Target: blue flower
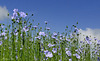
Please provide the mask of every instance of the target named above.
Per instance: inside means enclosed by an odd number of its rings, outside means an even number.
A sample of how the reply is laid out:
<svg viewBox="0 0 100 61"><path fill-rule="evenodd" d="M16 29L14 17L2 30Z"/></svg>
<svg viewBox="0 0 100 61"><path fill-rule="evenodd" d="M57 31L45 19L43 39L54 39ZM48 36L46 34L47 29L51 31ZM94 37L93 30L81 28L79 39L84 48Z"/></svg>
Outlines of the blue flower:
<svg viewBox="0 0 100 61"><path fill-rule="evenodd" d="M16 59L18 59L18 56L16 54Z"/></svg>
<svg viewBox="0 0 100 61"><path fill-rule="evenodd" d="M18 12L18 9L15 9L13 10L15 14L16 13Z"/></svg>
<svg viewBox="0 0 100 61"><path fill-rule="evenodd" d="M2 26L1 24L1 28L4 28L3 24Z"/></svg>
<svg viewBox="0 0 100 61"><path fill-rule="evenodd" d="M57 36L57 33L54 32L53 35L56 36Z"/></svg>
<svg viewBox="0 0 100 61"><path fill-rule="evenodd" d="M26 13L22 12L19 12L20 16L24 18L27 16Z"/></svg>
<svg viewBox="0 0 100 61"><path fill-rule="evenodd" d="M89 40L89 38L90 37L86 36L86 40Z"/></svg>
<svg viewBox="0 0 100 61"><path fill-rule="evenodd" d="M80 54L79 56L76 52L76 58L80 59Z"/></svg>
<svg viewBox="0 0 100 61"><path fill-rule="evenodd" d="M26 25L23 29L23 31L27 32L29 29Z"/></svg>
<svg viewBox="0 0 100 61"><path fill-rule="evenodd" d="M0 45L2 45L2 41L0 41Z"/></svg>
<svg viewBox="0 0 100 61"><path fill-rule="evenodd" d="M61 33L59 36L62 37L63 37Z"/></svg>
<svg viewBox="0 0 100 61"><path fill-rule="evenodd" d="M39 32L40 37L42 35L43 36L47 35L43 32Z"/></svg>
<svg viewBox="0 0 100 61"><path fill-rule="evenodd" d="M38 37L34 37L37 39L41 39L41 36L36 36Z"/></svg>
<svg viewBox="0 0 100 61"><path fill-rule="evenodd" d="M7 34L4 32L0 34L3 36L5 36Z"/></svg>
<svg viewBox="0 0 100 61"><path fill-rule="evenodd" d="M70 39L66 38L67 41L70 41Z"/></svg>
<svg viewBox="0 0 100 61"><path fill-rule="evenodd" d="M19 20L16 20L17 23L19 23Z"/></svg>
<svg viewBox="0 0 100 61"><path fill-rule="evenodd" d="M53 44L49 43L48 46L51 47L56 46Z"/></svg>
<svg viewBox="0 0 100 61"><path fill-rule="evenodd" d="M69 48L65 48L65 51L69 50L67 49Z"/></svg>
<svg viewBox="0 0 100 61"><path fill-rule="evenodd" d="M58 61L63 61L61 59Z"/></svg>
<svg viewBox="0 0 100 61"><path fill-rule="evenodd" d="M4 38L7 39L7 36Z"/></svg>
<svg viewBox="0 0 100 61"><path fill-rule="evenodd" d="M69 61L72 61L72 59L69 59Z"/></svg>
<svg viewBox="0 0 100 61"><path fill-rule="evenodd" d="M100 45L100 40L99 41L98 39L97 44Z"/></svg>
<svg viewBox="0 0 100 61"><path fill-rule="evenodd" d="M99 58L98 56L97 61L100 61L100 57Z"/></svg>
<svg viewBox="0 0 100 61"><path fill-rule="evenodd" d="M79 32L79 29L77 28L76 27L74 31L76 32Z"/></svg>
<svg viewBox="0 0 100 61"><path fill-rule="evenodd" d="M48 27L45 28L48 30L50 30L50 28Z"/></svg>
<svg viewBox="0 0 100 61"><path fill-rule="evenodd" d="M16 17L18 16L17 13L13 13L13 17L17 18Z"/></svg>
<svg viewBox="0 0 100 61"><path fill-rule="evenodd" d="M50 57L49 58L53 57L53 54L50 52L49 51L46 55L46 57Z"/></svg>
<svg viewBox="0 0 100 61"><path fill-rule="evenodd" d="M66 51L66 54L69 56L71 56L71 52L70 51Z"/></svg>
<svg viewBox="0 0 100 61"><path fill-rule="evenodd" d="M45 49L44 54L46 54L50 51L46 50Z"/></svg>
<svg viewBox="0 0 100 61"><path fill-rule="evenodd" d="M44 51L45 56L50 58L53 57L53 54L47 50Z"/></svg>
<svg viewBox="0 0 100 61"><path fill-rule="evenodd" d="M53 53L57 53L57 48L53 48L52 52L53 50Z"/></svg>
<svg viewBox="0 0 100 61"><path fill-rule="evenodd" d="M51 37L54 39L56 39L56 37L52 35Z"/></svg>
<svg viewBox="0 0 100 61"><path fill-rule="evenodd" d="M39 26L34 26L32 27L36 29L38 27Z"/></svg>
<svg viewBox="0 0 100 61"><path fill-rule="evenodd" d="M16 12L12 14L14 15L10 18L12 19L16 19L17 15L18 16Z"/></svg>

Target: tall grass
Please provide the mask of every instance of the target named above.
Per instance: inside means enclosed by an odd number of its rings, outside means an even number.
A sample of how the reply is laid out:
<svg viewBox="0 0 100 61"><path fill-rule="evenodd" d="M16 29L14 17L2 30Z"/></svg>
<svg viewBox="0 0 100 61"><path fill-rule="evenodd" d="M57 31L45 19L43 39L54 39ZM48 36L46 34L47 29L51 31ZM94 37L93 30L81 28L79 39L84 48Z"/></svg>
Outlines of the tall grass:
<svg viewBox="0 0 100 61"><path fill-rule="evenodd" d="M34 26L33 22L30 22L29 18L27 19L25 18L29 15L26 13L22 12L18 12L18 9L14 9L13 11L14 11L12 18L12 24L10 25L0 24L0 61L95 61L100 60L100 54L99 56L100 50L100 40L98 40L98 43L92 43L88 36L85 39L84 37L84 41L80 41L79 39L79 35L81 35L78 33L79 29L74 25L72 26L71 30L68 30L68 26L66 26L65 32L62 33L56 32L51 33L50 30L50 29L47 24L49 23L47 22L45 22L45 30L43 31L42 27L39 26L39 24ZM94 47L91 47L91 44L94 44ZM77 23L76 26L78 23L77 21ZM33 14L32 15L33 17ZM95 40L96 42L96 39Z"/></svg>

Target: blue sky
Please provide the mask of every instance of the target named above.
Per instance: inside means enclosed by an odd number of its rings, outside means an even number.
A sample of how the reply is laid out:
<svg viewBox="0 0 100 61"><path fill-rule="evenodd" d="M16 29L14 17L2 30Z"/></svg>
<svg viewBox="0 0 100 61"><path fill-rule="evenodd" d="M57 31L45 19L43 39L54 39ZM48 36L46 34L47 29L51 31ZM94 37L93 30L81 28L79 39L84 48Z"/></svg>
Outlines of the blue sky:
<svg viewBox="0 0 100 61"><path fill-rule="evenodd" d="M100 29L100 0L8 0L10 1L6 0L2 0L0 1L0 5L1 7L5 6L9 12L11 16L13 12L14 7L15 8L19 9L19 11L23 11L24 12L29 13L29 15L33 13L35 15L32 17L35 21L35 24L34 25L39 22L41 26L45 27L44 26L44 21L48 21L48 23L49 25L47 26L51 28L51 31L63 32L67 24L70 28L74 23L75 25L78 20L79 23L78 28L84 29L88 28L95 29ZM2 20L4 21L0 21L0 23L8 23L6 22L10 20Z"/></svg>

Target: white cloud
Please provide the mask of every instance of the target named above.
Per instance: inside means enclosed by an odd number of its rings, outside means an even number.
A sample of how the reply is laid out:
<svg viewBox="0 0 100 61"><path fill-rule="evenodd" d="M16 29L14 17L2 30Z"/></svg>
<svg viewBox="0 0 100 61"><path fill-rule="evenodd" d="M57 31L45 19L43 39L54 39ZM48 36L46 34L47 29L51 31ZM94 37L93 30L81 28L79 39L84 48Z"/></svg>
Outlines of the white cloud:
<svg viewBox="0 0 100 61"><path fill-rule="evenodd" d="M100 29L94 29L86 28L86 30L84 30L80 29L79 32L80 33L81 33L79 37L80 42L81 41L84 41L84 37L85 39L87 35L91 40L92 43L90 47L91 55L93 50L91 49L95 49L95 47L94 43L97 43L98 40L100 40ZM94 36L97 40L97 41L94 40ZM80 45L82 45L81 43ZM83 37L83 35L84 35L84 36ZM91 37L90 38L90 36L91 36Z"/></svg>
<svg viewBox="0 0 100 61"><path fill-rule="evenodd" d="M97 40L100 40L100 29L94 29L86 28L86 30L84 30L80 29L79 33L81 33L79 37L80 42L81 41L84 41L84 39L87 35L91 40L92 38L92 42L94 42L94 38L95 36ZM91 36L91 37L90 38L90 36Z"/></svg>
<svg viewBox="0 0 100 61"><path fill-rule="evenodd" d="M8 13L8 11L6 7L5 6L3 7L0 6L0 20L3 20L9 17L7 15Z"/></svg>

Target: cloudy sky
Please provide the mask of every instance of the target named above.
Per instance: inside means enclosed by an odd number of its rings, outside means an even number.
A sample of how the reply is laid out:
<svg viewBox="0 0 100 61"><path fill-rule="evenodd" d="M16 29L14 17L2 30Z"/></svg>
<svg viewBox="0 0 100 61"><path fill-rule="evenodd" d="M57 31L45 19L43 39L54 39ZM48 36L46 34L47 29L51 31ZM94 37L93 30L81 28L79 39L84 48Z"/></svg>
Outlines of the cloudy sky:
<svg viewBox="0 0 100 61"><path fill-rule="evenodd" d="M8 18L7 13L8 13L8 9L4 6L2 6L4 7L0 6L0 21L5 19Z"/></svg>
<svg viewBox="0 0 100 61"><path fill-rule="evenodd" d="M33 18L35 21L35 23L38 23L39 22L41 26L44 26L44 21L48 21L49 25L50 28L51 26L51 31L63 32L67 24L69 27L69 28L78 21L79 23L78 28L79 28L83 29L79 32L86 33L88 35L90 35L90 31L92 36L96 35L98 38L100 34L100 0L8 0L10 1L6 0L0 0L0 23L6 23L6 24L10 23L10 20L7 20L8 17L5 15L9 12L11 16L13 12L14 7L15 8L19 9L19 11L23 11L27 13L29 13L30 16L33 12L34 16ZM99 33L96 33L97 32Z"/></svg>

